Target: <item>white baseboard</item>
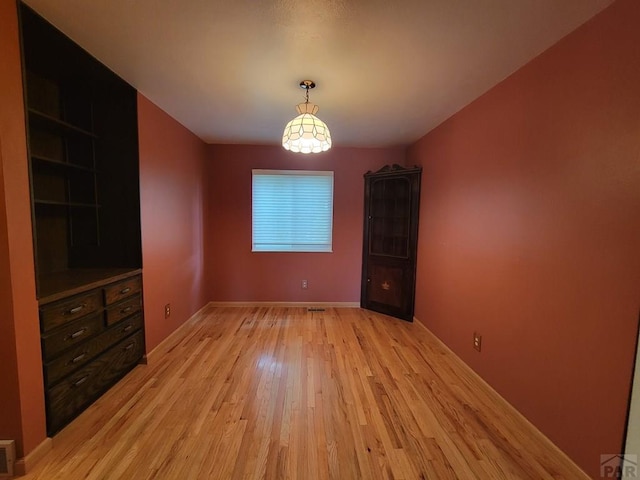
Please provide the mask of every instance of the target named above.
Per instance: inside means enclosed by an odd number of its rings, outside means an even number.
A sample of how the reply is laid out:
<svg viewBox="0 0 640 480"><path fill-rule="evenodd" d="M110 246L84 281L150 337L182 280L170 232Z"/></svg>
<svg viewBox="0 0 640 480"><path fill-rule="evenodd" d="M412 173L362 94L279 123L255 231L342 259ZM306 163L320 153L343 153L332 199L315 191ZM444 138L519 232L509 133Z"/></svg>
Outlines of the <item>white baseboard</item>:
<svg viewBox="0 0 640 480"><path fill-rule="evenodd" d="M430 331L428 327L416 317L414 317L414 323L418 323L421 327L428 331L431 336L436 340L441 347L459 361L462 367L466 370L496 396L500 401L504 403L505 408L512 411L534 430L548 445L552 449L559 453L565 459L567 463L573 464L576 468L584 473L584 479L590 478L571 458L550 439L544 433L498 392L482 377L469 365L465 362L438 337L434 333Z"/></svg>
<svg viewBox="0 0 640 480"><path fill-rule="evenodd" d="M150 351L143 356L141 363L148 364L149 360L159 349L165 342L167 342L189 323L195 319L202 314L205 309L210 305L208 303L203 306L190 317L186 320L162 340Z"/></svg>
<svg viewBox="0 0 640 480"><path fill-rule="evenodd" d="M315 307L338 308L360 308L360 302L209 302L209 305L217 307L252 307L256 306L273 307Z"/></svg>

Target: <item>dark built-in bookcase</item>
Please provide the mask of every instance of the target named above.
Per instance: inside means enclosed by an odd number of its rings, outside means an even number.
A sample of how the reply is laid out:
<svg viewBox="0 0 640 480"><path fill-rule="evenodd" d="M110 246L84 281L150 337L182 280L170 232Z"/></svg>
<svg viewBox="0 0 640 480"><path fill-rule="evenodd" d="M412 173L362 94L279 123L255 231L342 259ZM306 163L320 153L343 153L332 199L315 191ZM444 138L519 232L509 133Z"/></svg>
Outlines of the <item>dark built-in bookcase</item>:
<svg viewBox="0 0 640 480"><path fill-rule="evenodd" d="M86 282L87 269L95 269L95 277L109 276L112 269L141 268L140 215L136 91L129 85L27 7L21 5L21 17L29 157L31 177L37 288L40 299ZM73 271L81 268L76 283Z"/></svg>
<svg viewBox="0 0 640 480"><path fill-rule="evenodd" d="M137 91L24 4L19 4L31 195L35 273L39 309L48 434L55 434L137 364L144 354L144 324L142 294L140 208L137 109Z"/></svg>

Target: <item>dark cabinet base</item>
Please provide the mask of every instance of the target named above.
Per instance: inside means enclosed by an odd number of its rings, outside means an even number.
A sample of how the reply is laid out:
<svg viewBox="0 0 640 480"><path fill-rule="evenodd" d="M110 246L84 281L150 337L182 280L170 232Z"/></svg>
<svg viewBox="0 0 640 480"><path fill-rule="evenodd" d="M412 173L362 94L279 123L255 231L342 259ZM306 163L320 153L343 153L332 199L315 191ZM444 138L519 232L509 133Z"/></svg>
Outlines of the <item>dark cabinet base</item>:
<svg viewBox="0 0 640 480"><path fill-rule="evenodd" d="M48 434L52 435L57 432L95 400L107 389L120 379L137 364L144 352L144 345L143 332L139 331L117 344L84 367L68 376L47 392L47 426Z"/></svg>
<svg viewBox="0 0 640 480"><path fill-rule="evenodd" d="M406 320L413 321L413 305L408 303L413 300L412 292L407 291L411 283L411 278L407 279L411 272L402 264L384 264L372 262L369 266L368 277L368 281L367 304L365 308Z"/></svg>
<svg viewBox="0 0 640 480"><path fill-rule="evenodd" d="M140 362L144 354L144 324L142 308L142 283L139 269L110 279L105 279L91 288L69 291L67 296L56 294L53 300L40 301L41 335L48 435L52 436L65 426Z"/></svg>

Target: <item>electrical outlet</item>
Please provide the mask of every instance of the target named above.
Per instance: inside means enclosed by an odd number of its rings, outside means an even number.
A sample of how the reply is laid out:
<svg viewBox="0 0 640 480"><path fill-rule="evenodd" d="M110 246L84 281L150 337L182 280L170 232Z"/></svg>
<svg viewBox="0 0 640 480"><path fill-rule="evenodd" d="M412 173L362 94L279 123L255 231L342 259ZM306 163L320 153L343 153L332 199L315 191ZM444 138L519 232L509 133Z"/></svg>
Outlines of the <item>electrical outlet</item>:
<svg viewBox="0 0 640 480"><path fill-rule="evenodd" d="M481 351L482 341L482 337L479 333L475 332L474 331L473 338L473 347L479 352Z"/></svg>
<svg viewBox="0 0 640 480"><path fill-rule="evenodd" d="M308 281L306 280L302 280L301 283L301 288L304 289L308 289Z"/></svg>
<svg viewBox="0 0 640 480"><path fill-rule="evenodd" d="M171 314L171 308L170 304L166 304L164 309L165 315L165 319L169 318Z"/></svg>

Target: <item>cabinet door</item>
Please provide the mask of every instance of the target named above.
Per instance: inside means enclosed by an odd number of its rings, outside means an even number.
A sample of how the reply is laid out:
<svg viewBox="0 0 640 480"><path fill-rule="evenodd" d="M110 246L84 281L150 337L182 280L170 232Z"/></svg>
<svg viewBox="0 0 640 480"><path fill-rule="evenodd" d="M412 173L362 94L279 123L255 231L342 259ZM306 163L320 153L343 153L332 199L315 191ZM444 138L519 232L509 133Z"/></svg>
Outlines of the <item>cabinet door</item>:
<svg viewBox="0 0 640 480"><path fill-rule="evenodd" d="M419 199L420 169L403 169L397 166L393 171L386 170L365 176L365 226L363 248L363 271L361 301L362 307L377 311L411 321L413 317L415 290L415 268L417 240L417 224Z"/></svg>

